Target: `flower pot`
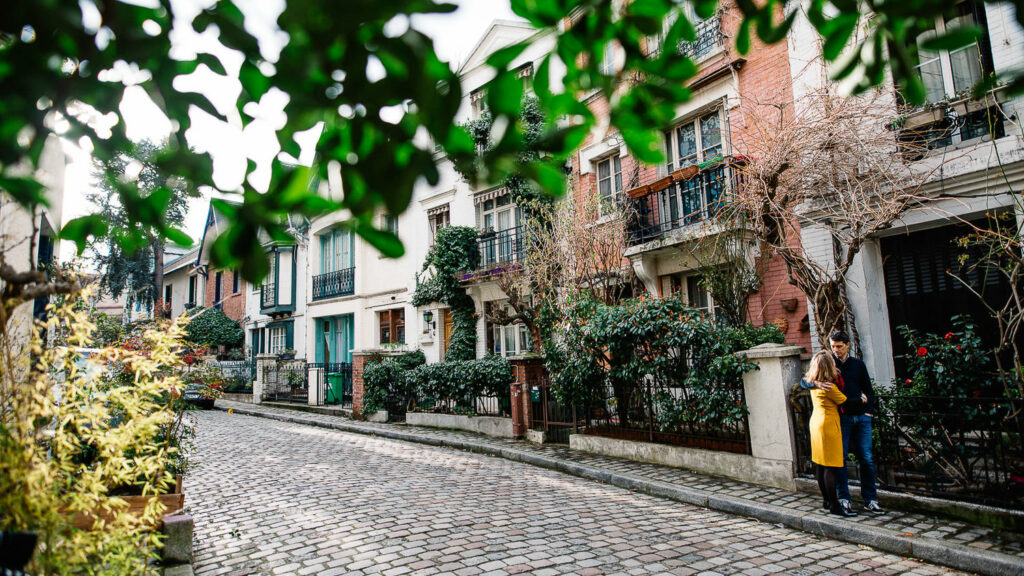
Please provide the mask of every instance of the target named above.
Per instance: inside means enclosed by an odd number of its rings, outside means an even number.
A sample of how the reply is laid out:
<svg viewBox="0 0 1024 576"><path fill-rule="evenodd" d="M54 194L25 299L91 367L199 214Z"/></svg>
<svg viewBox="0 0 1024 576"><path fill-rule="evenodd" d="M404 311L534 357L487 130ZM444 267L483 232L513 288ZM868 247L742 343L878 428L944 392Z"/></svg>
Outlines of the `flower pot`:
<svg viewBox="0 0 1024 576"><path fill-rule="evenodd" d="M134 495L116 496L127 504L126 513L141 519L146 508L152 500L157 499L165 508L163 516L173 515L184 509L184 495L182 487L182 475L176 475L174 485L170 488L174 492L165 494L153 495ZM65 516L71 516L70 525L75 528L83 530L92 530L101 519L104 525L114 520L116 514L101 505L95 510L88 512L79 511L72 513L66 510L62 511Z"/></svg>

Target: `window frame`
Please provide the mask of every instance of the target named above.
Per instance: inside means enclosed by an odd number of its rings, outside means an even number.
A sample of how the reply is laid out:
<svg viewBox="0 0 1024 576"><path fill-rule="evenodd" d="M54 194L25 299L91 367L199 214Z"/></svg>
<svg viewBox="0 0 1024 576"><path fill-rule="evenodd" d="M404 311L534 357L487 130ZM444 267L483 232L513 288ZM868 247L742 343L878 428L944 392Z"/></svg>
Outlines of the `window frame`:
<svg viewBox="0 0 1024 576"><path fill-rule="evenodd" d="M340 271L354 267L354 251L355 247L354 234L349 230L341 228L333 228L319 235L320 243L320 274ZM346 251L343 245L347 241L347 262L344 256Z"/></svg>
<svg viewBox="0 0 1024 576"><path fill-rule="evenodd" d="M621 157L616 154L594 160L594 170L599 198L599 210L602 216L610 208L620 201L624 193L622 173ZM608 166L608 174L604 177L601 176L601 170L603 166ZM609 190L607 196L601 189L603 183L607 183Z"/></svg>
<svg viewBox="0 0 1024 576"><path fill-rule="evenodd" d="M287 331L286 326L282 325L272 326L267 328L267 353L274 354L280 354L283 350L287 349L287 343L286 339L287 335Z"/></svg>
<svg viewBox="0 0 1024 576"><path fill-rule="evenodd" d="M378 312L378 336L380 345L402 345L406 344L405 316L405 307L398 307Z"/></svg>
<svg viewBox="0 0 1024 576"><path fill-rule="evenodd" d="M714 156L725 157L728 138L725 138L728 132L723 106L717 106L709 110L705 109L675 124L668 130L663 133L666 149L666 174L691 166L695 166L707 161L709 157L709 150L718 149ZM679 132L686 127L692 127L694 131L694 143L695 151L685 157L680 157L679 142ZM710 146L705 145L705 136L703 126L704 121L717 116L718 125L718 135L717 142ZM684 158L693 160L683 164Z"/></svg>

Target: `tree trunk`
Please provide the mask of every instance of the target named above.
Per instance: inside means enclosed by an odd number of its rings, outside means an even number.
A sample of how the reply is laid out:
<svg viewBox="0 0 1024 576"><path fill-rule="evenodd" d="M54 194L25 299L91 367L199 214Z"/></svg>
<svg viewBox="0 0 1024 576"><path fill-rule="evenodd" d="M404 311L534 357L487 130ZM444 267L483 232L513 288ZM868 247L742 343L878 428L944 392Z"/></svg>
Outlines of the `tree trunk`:
<svg viewBox="0 0 1024 576"><path fill-rule="evenodd" d="M163 303L164 268L164 246L162 242L156 241L153 246L154 264L153 281L154 297L153 295L154 309L154 316L158 315L157 314L156 304L160 302L161 306L160 314L165 306L169 306L169 303Z"/></svg>

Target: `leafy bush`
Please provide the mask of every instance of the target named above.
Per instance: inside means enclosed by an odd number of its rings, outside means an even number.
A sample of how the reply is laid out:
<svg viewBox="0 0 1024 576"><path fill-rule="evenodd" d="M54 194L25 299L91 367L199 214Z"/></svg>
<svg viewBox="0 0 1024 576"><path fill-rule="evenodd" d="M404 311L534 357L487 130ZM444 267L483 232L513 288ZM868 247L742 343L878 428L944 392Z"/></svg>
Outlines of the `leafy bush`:
<svg viewBox="0 0 1024 576"><path fill-rule="evenodd" d="M426 358L422 351L418 350L401 355L384 358L365 364L363 375L364 391L363 400L365 413L371 413L386 409L390 412L400 413L406 410L414 396L414 380L410 379L411 371L418 366L425 364Z"/></svg>
<svg viewBox="0 0 1024 576"><path fill-rule="evenodd" d="M434 302L444 303L449 307L453 316L453 331L446 356L453 360L470 360L475 356L476 328L475 307L465 288L460 284L458 274L476 269L478 257L477 244L478 233L475 228L466 226L446 226L439 231L424 263L422 272L432 272L429 278L421 282L417 275L417 286L411 303L416 306L424 306Z"/></svg>
<svg viewBox="0 0 1024 576"><path fill-rule="evenodd" d="M900 395L955 397L1001 396L1001 388L992 364L990 351L986 349L971 320L962 316L956 316L952 318L952 330L943 335L922 332L903 326L896 328L907 344L908 353L901 356L906 362L909 377L902 382L894 382Z"/></svg>
<svg viewBox="0 0 1024 576"><path fill-rule="evenodd" d="M191 321L185 326L186 338L189 342L205 346L216 346L237 347L241 346L244 340L244 332L237 322L229 318L221 310L215 309L200 309L191 316Z"/></svg>
<svg viewBox="0 0 1024 576"><path fill-rule="evenodd" d="M67 334L67 346L45 347L37 332L32 342L33 366L28 372L15 370L10 363L0 363L0 387L5 407L0 425L0 511L0 531L30 530L38 532L41 544L28 570L32 574L105 573L142 573L156 556L159 539L155 526L165 511L162 503L149 506L138 516L128 513L119 494L130 493L149 495L167 491L173 482L172 473L182 470L187 463L183 453L188 436L176 392L182 388L177 375L183 329L178 325L162 325L137 336L130 346L105 349L100 357L87 358L77 350L91 341L93 326L86 315L67 306L54 309L47 320L46 331ZM78 530L71 525L74 516L108 507L112 517L98 530ZM5 354L18 353L5 330L1 341Z"/></svg>
<svg viewBox="0 0 1024 576"><path fill-rule="evenodd" d="M662 299L643 297L625 301L622 305L607 305L582 293L571 295L554 330L558 336L546 349L546 363L556 396L563 403L588 404L603 400L607 389L612 389L620 426L629 427L633 420L645 418L648 395L658 406L658 425L668 432L686 422L711 427L728 427L742 421L747 411L742 402L742 376L756 365L734 353L765 341L782 341L781 335L776 327L728 327L715 322L677 297ZM668 389L676 389L676 394L669 394Z"/></svg>
<svg viewBox="0 0 1024 576"><path fill-rule="evenodd" d="M500 356L490 355L477 360L455 361L427 364L422 352L418 351L401 356L368 363L364 369L364 411L371 412L387 407L389 412L397 410L404 411L414 406L425 407L459 407L472 410L474 400L479 397L507 397L510 393L509 387L513 379L510 362Z"/></svg>

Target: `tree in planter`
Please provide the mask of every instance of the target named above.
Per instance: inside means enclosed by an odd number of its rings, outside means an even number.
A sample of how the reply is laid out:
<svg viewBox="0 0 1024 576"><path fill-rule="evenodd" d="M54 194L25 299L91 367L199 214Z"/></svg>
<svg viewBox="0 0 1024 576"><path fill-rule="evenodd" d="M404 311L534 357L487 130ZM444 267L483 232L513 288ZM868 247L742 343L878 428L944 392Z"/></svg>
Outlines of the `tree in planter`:
<svg viewBox="0 0 1024 576"><path fill-rule="evenodd" d="M186 335L186 340L192 343L204 346L215 346L236 347L241 346L244 340L244 332L237 322L229 318L220 310L213 308L203 308L191 314L185 327Z"/></svg>
<svg viewBox="0 0 1024 576"><path fill-rule="evenodd" d="M453 330L446 356L449 360L466 360L475 358L476 336L475 307L471 298L460 284L460 274L476 269L478 232L473 227L459 226L448 226L439 230L434 244L429 251L421 272L429 273L429 277L421 282L417 275L417 286L412 299L413 305L419 307L435 302L446 304L450 309L453 316Z"/></svg>
<svg viewBox="0 0 1024 576"><path fill-rule="evenodd" d="M792 103L765 105L751 104L745 108L748 135L736 147L751 157L747 163L739 165L732 199L721 213L726 226L742 224L761 245L762 254L782 259L790 281L804 293L811 303L818 340L824 347L832 330L844 327L857 342L857 333L846 294L846 275L863 246L874 234L890 227L919 198L918 191L932 173L914 173L903 149L897 145L894 133L887 128L893 104L891 97L879 91L855 98L836 96L834 87L826 87ZM801 231L811 226L827 231L830 257L823 261L802 244Z"/></svg>

